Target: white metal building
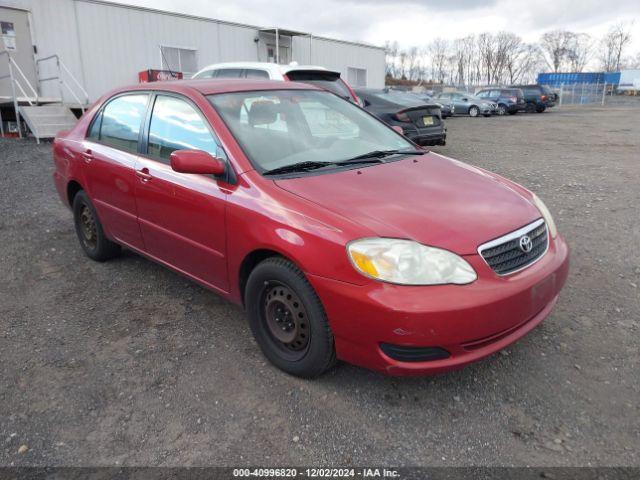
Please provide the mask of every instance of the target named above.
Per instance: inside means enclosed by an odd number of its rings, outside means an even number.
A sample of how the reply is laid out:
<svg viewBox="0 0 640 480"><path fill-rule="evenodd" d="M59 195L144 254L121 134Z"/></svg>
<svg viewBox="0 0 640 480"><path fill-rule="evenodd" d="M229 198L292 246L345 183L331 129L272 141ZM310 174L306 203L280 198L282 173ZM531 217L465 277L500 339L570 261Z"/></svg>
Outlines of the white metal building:
<svg viewBox="0 0 640 480"><path fill-rule="evenodd" d="M265 28L132 6L99 0L0 0L0 105L12 105L14 96L21 98L20 105L39 105L57 102L62 97L64 104L76 106L92 102L111 88L138 82L138 72L149 69L182 71L186 76L209 64L230 61L277 61L284 64L295 61L301 64L316 64L338 72L354 86L384 87L385 55L383 48L361 43L342 41L279 28ZM29 101L37 96L38 102Z"/></svg>

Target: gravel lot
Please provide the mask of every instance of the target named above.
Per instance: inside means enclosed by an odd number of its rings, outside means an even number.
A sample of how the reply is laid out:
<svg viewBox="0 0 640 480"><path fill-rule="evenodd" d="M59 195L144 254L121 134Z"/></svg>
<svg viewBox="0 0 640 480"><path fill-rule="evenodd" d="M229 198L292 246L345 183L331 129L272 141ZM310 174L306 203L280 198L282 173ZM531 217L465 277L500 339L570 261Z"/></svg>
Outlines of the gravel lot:
<svg viewBox="0 0 640 480"><path fill-rule="evenodd" d="M538 193L546 201L573 250L571 275L553 314L537 329L503 353L452 374L421 378L391 378L344 364L314 382L286 376L265 362L252 338L242 310L172 272L130 253L103 265L88 260L77 245L70 212L58 200L51 178L50 144L0 139L1 180L0 255L0 465L227 465L539 465L640 465L640 254L640 102L610 108L566 107L542 114L487 118L455 118L448 121L449 145L434 150L505 175Z"/></svg>

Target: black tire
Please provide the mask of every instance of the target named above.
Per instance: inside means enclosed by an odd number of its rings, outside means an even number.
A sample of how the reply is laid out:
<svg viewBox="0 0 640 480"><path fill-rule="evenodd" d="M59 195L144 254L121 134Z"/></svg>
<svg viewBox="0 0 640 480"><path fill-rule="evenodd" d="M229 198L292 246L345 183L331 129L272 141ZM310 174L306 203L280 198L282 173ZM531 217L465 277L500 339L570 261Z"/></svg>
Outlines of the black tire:
<svg viewBox="0 0 640 480"><path fill-rule="evenodd" d="M503 116L508 112L507 106L504 104L499 104L498 106L497 113L498 115Z"/></svg>
<svg viewBox="0 0 640 480"><path fill-rule="evenodd" d="M536 108L536 112L539 113L543 113L546 109L546 107L544 106L537 106Z"/></svg>
<svg viewBox="0 0 640 480"><path fill-rule="evenodd" d="M476 117L479 115L480 111L478 107L476 106L471 106L469 109L468 113L470 117Z"/></svg>
<svg viewBox="0 0 640 480"><path fill-rule="evenodd" d="M336 357L333 336L324 309L318 296L302 272L291 262L281 257L271 257L258 264L251 273L246 284L245 302L250 326L257 343L268 360L278 368L292 375L305 378L315 378L336 364Z"/></svg>
<svg viewBox="0 0 640 480"><path fill-rule="evenodd" d="M103 262L120 254L121 246L113 242L106 237L96 211L88 197L84 191L79 191L74 198L73 205L74 221L76 233L80 244L83 250L88 257L96 261Z"/></svg>

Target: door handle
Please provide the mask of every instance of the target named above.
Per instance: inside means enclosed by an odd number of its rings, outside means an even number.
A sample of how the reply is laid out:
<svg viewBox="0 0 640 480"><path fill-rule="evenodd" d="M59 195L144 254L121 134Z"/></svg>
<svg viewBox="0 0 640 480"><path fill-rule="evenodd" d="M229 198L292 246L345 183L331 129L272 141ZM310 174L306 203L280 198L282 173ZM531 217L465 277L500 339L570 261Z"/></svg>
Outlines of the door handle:
<svg viewBox="0 0 640 480"><path fill-rule="evenodd" d="M92 151L90 149L81 153L81 155L86 163L90 163L93 159Z"/></svg>
<svg viewBox="0 0 640 480"><path fill-rule="evenodd" d="M145 167L140 170L136 170L136 176L138 176L142 182L147 182L153 178L151 174L149 173L149 169Z"/></svg>

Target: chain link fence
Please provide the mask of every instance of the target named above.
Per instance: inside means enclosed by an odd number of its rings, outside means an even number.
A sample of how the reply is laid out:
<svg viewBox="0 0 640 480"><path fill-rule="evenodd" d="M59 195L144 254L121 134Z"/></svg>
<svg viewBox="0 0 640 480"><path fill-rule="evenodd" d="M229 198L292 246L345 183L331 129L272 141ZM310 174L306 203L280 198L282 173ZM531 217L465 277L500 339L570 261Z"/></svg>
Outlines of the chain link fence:
<svg viewBox="0 0 640 480"><path fill-rule="evenodd" d="M610 84L597 84L578 83L576 84L563 84L558 87L552 88L552 90L558 97L557 106L566 105L597 104L605 104L608 96L612 96L615 90L615 86Z"/></svg>

